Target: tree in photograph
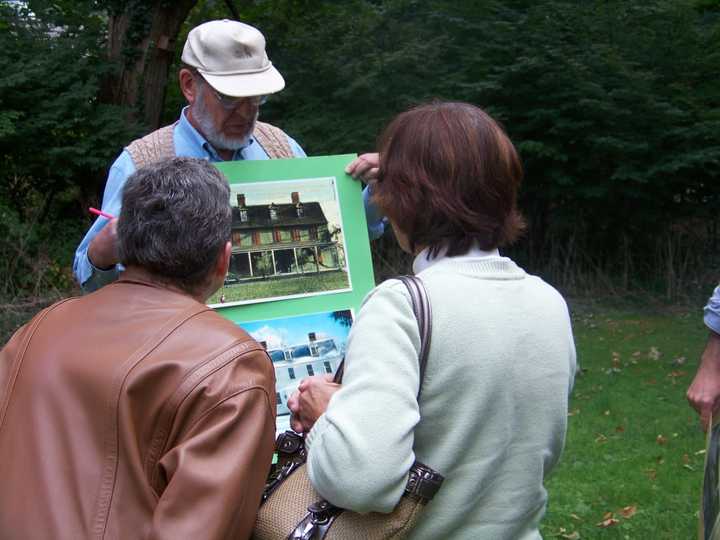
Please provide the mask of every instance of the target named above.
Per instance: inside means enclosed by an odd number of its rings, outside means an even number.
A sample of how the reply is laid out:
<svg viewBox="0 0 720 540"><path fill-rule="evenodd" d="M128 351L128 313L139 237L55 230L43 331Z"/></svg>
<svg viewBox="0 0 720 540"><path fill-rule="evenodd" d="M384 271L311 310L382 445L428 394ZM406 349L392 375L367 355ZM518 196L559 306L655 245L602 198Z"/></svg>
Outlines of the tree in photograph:
<svg viewBox="0 0 720 540"><path fill-rule="evenodd" d="M347 328L351 327L353 321L351 311L349 310L344 310L340 311L331 312L330 316L332 320L336 322L342 326Z"/></svg>

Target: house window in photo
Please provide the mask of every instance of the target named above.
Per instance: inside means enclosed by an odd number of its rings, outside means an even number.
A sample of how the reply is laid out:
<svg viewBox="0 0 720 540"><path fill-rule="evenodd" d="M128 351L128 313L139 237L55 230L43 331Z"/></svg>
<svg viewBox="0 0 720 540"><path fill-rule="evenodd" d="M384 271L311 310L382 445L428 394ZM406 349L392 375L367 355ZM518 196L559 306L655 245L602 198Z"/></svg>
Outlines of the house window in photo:
<svg viewBox="0 0 720 540"><path fill-rule="evenodd" d="M264 251L262 252L255 252L251 253L251 259L252 273L254 277L263 277L275 274L273 263L272 255L270 251Z"/></svg>
<svg viewBox="0 0 720 540"><path fill-rule="evenodd" d="M275 267L278 274L288 274L297 272L297 263L293 249L279 249L274 252L275 262Z"/></svg>
<svg viewBox="0 0 720 540"><path fill-rule="evenodd" d="M313 249L307 248L297 249L298 262L303 272L318 272L318 267L316 261L315 253Z"/></svg>
<svg viewBox="0 0 720 540"><path fill-rule="evenodd" d="M261 230L260 233L260 243L264 245L266 244L270 244L274 243L273 233L272 230L268 229L266 230Z"/></svg>
<svg viewBox="0 0 720 540"><path fill-rule="evenodd" d="M324 246L320 248L320 257L319 257L321 266L325 268L336 268L340 267L337 250L336 246Z"/></svg>
<svg viewBox="0 0 720 540"><path fill-rule="evenodd" d="M238 278L245 277L251 277L250 261L248 253L240 253L238 254L232 254L230 264L230 272L234 273Z"/></svg>
<svg viewBox="0 0 720 540"><path fill-rule="evenodd" d="M306 365L307 371L309 376L313 376L314 375L314 371L312 366L308 364L307 367Z"/></svg>
<svg viewBox="0 0 720 540"><path fill-rule="evenodd" d="M293 241L292 231L288 229L279 229L275 232L277 232L277 241L280 242L284 242L288 243Z"/></svg>

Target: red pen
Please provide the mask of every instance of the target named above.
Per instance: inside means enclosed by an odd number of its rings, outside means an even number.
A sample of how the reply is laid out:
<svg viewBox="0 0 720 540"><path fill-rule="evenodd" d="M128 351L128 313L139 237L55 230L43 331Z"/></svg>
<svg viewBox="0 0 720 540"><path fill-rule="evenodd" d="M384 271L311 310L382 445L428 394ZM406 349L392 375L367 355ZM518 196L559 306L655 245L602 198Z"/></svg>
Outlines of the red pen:
<svg viewBox="0 0 720 540"><path fill-rule="evenodd" d="M89 212L98 216L100 216L104 217L108 219L114 219L114 216L101 210L99 210L93 207L89 207Z"/></svg>

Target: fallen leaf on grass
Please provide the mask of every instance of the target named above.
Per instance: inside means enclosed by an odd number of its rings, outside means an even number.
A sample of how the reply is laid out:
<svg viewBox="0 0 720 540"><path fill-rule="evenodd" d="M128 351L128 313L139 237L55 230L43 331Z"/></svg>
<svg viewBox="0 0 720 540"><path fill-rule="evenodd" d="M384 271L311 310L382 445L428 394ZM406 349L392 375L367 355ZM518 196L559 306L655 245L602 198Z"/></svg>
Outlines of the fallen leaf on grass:
<svg viewBox="0 0 720 540"><path fill-rule="evenodd" d="M647 469L644 471L648 477L651 481L655 481L657 476L657 472L656 469Z"/></svg>
<svg viewBox="0 0 720 540"><path fill-rule="evenodd" d="M647 355L649 359L654 360L659 360L662 354L657 347L652 346L654 347L651 347Z"/></svg>
<svg viewBox="0 0 720 540"><path fill-rule="evenodd" d="M570 517L573 519L577 521L582 521L582 518L576 514L572 513L571 512Z"/></svg>
<svg viewBox="0 0 720 540"><path fill-rule="evenodd" d="M694 453L696 455L701 455L705 454L706 450L705 449L701 449Z"/></svg>
<svg viewBox="0 0 720 540"><path fill-rule="evenodd" d="M580 536L579 532L575 531L568 533L566 528L560 527L557 533L556 533L551 536L562 538L568 540L579 540Z"/></svg>
<svg viewBox="0 0 720 540"><path fill-rule="evenodd" d="M618 425L615 429L615 430L617 433L621 433L625 431L625 430L624 426L620 425Z"/></svg>
<svg viewBox="0 0 720 540"><path fill-rule="evenodd" d="M603 414L606 416L609 416L610 414L610 410L605 410Z"/></svg>
<svg viewBox="0 0 720 540"><path fill-rule="evenodd" d="M686 453L682 455L682 460L684 464L689 464L690 462L690 458L688 454Z"/></svg>
<svg viewBox="0 0 720 540"><path fill-rule="evenodd" d="M615 525L620 521L614 517L610 517L596 524L597 527L606 528Z"/></svg>
<svg viewBox="0 0 720 540"><path fill-rule="evenodd" d="M644 384L650 385L654 385L658 383L657 382L655 378L651 378L645 381L644 380Z"/></svg>
<svg viewBox="0 0 720 540"><path fill-rule="evenodd" d="M621 516L627 519L628 519L634 516L637 511L637 507L634 505L630 505L632 506L628 506L624 507L620 510L618 512Z"/></svg>
<svg viewBox="0 0 720 540"><path fill-rule="evenodd" d="M657 444L661 445L665 445L667 442L667 438L665 437L661 434L659 434L656 439Z"/></svg>
<svg viewBox="0 0 720 540"><path fill-rule="evenodd" d="M575 409L573 410L568 412L568 416L570 417L576 415L580 413L580 409Z"/></svg>
<svg viewBox="0 0 720 540"><path fill-rule="evenodd" d="M676 378L685 376L687 374L685 371L677 370L672 370L667 376L669 377Z"/></svg>
<svg viewBox="0 0 720 540"><path fill-rule="evenodd" d="M595 442L599 444L607 442L608 439L607 438L604 434L601 433L596 437Z"/></svg>
<svg viewBox="0 0 720 540"><path fill-rule="evenodd" d="M686 357L682 356L675 358L672 362L673 365L677 365L678 366L682 365L686 363Z"/></svg>

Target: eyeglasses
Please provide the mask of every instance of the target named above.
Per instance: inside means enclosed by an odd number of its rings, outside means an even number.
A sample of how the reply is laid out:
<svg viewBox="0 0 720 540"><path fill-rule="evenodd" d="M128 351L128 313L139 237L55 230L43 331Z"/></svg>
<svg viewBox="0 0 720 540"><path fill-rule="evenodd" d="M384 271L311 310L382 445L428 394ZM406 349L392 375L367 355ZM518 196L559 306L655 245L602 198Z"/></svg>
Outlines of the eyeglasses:
<svg viewBox="0 0 720 540"><path fill-rule="evenodd" d="M238 97L231 97L217 92L213 87L208 84L213 94L224 109L229 111L246 102L254 107L258 107L266 103L267 99L265 95L260 96Z"/></svg>

